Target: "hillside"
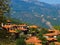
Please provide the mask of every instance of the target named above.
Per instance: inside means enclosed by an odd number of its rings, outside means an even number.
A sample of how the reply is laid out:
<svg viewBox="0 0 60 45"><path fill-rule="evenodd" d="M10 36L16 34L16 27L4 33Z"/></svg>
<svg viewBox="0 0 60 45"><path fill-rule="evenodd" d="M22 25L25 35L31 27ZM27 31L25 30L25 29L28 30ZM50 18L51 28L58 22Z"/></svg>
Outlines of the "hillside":
<svg viewBox="0 0 60 45"><path fill-rule="evenodd" d="M59 21L60 17L60 9L53 5L42 2L41 2L34 0L12 0L12 4L11 5L12 9L11 13L12 11L11 16L13 18L19 19L25 22L27 22L33 24L39 25L39 26L48 27L44 22L43 24L42 20L41 16L43 16L43 18L44 18L52 23L52 25L60 25L60 19ZM18 3L17 4L17 2L18 2ZM43 26L43 25L44 25L45 26Z"/></svg>

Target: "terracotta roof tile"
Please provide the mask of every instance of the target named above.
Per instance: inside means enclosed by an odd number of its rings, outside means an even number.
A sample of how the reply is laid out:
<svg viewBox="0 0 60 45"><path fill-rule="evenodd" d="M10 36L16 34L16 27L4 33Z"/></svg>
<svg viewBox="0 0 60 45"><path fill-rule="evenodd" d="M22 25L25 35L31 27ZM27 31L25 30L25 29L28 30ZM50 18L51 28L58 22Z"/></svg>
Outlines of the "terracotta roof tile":
<svg viewBox="0 0 60 45"><path fill-rule="evenodd" d="M17 25L20 26L28 26L25 24L19 24L21 25Z"/></svg>
<svg viewBox="0 0 60 45"><path fill-rule="evenodd" d="M43 42L36 37L34 36L32 37L30 37L27 41L26 39L26 43L33 43L33 44L41 42Z"/></svg>
<svg viewBox="0 0 60 45"><path fill-rule="evenodd" d="M15 30L9 30L9 32L13 33L17 33L16 32Z"/></svg>
<svg viewBox="0 0 60 45"><path fill-rule="evenodd" d="M42 42L41 44L39 43L35 43L35 45L42 45Z"/></svg>
<svg viewBox="0 0 60 45"><path fill-rule="evenodd" d="M46 38L48 41L57 40L56 38Z"/></svg>
<svg viewBox="0 0 60 45"><path fill-rule="evenodd" d="M60 42L55 42L54 41L55 45L60 45Z"/></svg>
<svg viewBox="0 0 60 45"><path fill-rule="evenodd" d="M24 30L24 31L28 29L22 28L18 28L18 30Z"/></svg>
<svg viewBox="0 0 60 45"><path fill-rule="evenodd" d="M18 26L16 24L13 24L9 25L4 25L3 28L7 28L5 29L10 28L14 26Z"/></svg>
<svg viewBox="0 0 60 45"><path fill-rule="evenodd" d="M34 25L28 27L32 28L38 28L38 26Z"/></svg>
<svg viewBox="0 0 60 45"><path fill-rule="evenodd" d="M55 32L44 34L46 36L55 36L60 34L60 31L58 30L49 30L49 32L53 31Z"/></svg>
<svg viewBox="0 0 60 45"><path fill-rule="evenodd" d="M56 36L58 34L54 33L46 33L48 34L44 34L44 36Z"/></svg>
<svg viewBox="0 0 60 45"><path fill-rule="evenodd" d="M5 29L10 28L13 26L11 25L4 25L3 28L7 28Z"/></svg>

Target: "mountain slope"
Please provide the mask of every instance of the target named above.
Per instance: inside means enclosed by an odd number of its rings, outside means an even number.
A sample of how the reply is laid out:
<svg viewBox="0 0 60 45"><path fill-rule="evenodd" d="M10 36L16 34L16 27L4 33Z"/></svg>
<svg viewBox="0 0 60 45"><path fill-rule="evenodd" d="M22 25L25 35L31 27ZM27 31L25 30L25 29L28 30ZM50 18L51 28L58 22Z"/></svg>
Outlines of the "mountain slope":
<svg viewBox="0 0 60 45"><path fill-rule="evenodd" d="M12 0L12 6L11 4L12 9L11 13L12 11L11 16L11 17L19 19L25 22L32 23L30 24L35 24L40 26L40 25L44 27L48 26L46 24L42 22L42 18L40 17L44 16L42 17L49 21L54 25L59 25L60 23L60 19L59 21L60 17L59 18L60 14L59 9L60 11L60 9L55 7L55 6L42 2L41 2L34 0Z"/></svg>

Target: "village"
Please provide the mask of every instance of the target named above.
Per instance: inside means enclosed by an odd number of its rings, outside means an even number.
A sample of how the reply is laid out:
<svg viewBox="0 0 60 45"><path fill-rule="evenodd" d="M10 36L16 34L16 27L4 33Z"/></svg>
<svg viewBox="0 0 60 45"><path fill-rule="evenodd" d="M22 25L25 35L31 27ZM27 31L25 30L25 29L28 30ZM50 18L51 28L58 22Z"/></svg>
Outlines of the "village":
<svg viewBox="0 0 60 45"><path fill-rule="evenodd" d="M60 45L60 5L59 7L60 3L59 1L54 1L56 0L52 1L53 0L49 1L35 0L0 0L0 45Z"/></svg>
<svg viewBox="0 0 60 45"><path fill-rule="evenodd" d="M7 30L10 33L10 36L8 36L6 35L6 37L9 37L10 40L14 40L14 41L19 38L22 37L24 38L24 41L26 43L26 45L29 45L30 44L30 45L43 45L44 44L44 45L51 45L52 41L55 45L60 45L60 42L57 41L57 36L60 36L60 31L55 29L52 30L52 29L43 29L43 30L39 26L36 26L36 25L19 24L18 26L17 24L12 24L10 20L7 20L7 24L3 24L3 23L1 25L4 30ZM45 41L45 43L42 42ZM43 31L45 31L45 33ZM42 33L43 32L43 33ZM46 39L46 40L45 39ZM43 43L43 44L42 44Z"/></svg>

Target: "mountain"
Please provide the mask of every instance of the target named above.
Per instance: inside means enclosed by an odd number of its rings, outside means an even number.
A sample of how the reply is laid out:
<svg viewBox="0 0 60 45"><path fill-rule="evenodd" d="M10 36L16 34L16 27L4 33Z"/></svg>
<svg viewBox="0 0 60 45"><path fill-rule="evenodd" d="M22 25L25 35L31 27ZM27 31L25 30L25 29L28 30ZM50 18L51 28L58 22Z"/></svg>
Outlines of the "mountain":
<svg viewBox="0 0 60 45"><path fill-rule="evenodd" d="M11 3L11 17L14 18L21 20L25 22L32 23L30 24L34 24L44 27L49 27L46 25L46 21L45 23L44 21L45 20L51 22L52 25L60 25L60 19L59 21L60 17L60 8L57 8L56 6L42 2L38 1L39 0L35 1L37 0L12 0ZM44 19L44 20L43 20L43 19Z"/></svg>
<svg viewBox="0 0 60 45"><path fill-rule="evenodd" d="M54 6L60 9L60 4L53 4Z"/></svg>

